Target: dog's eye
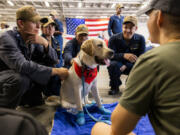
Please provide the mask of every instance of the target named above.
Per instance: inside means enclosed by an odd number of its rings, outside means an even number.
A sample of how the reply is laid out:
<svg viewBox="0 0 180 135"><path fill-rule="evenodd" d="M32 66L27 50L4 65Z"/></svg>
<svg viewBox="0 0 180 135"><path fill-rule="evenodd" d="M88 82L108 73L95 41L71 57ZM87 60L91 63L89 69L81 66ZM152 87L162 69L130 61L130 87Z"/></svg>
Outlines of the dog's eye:
<svg viewBox="0 0 180 135"><path fill-rule="evenodd" d="M101 44L96 45L100 48L102 48L104 46Z"/></svg>

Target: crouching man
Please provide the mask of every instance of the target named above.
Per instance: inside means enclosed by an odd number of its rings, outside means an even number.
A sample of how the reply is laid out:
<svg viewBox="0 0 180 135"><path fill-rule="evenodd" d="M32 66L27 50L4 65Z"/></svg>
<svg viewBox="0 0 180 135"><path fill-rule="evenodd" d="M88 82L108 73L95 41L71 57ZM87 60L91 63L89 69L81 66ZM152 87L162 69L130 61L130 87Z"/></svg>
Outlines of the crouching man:
<svg viewBox="0 0 180 135"><path fill-rule="evenodd" d="M47 20L41 18L34 7L30 6L25 6L18 9L16 13L17 28L15 28L2 34L0 38L0 107L14 108L21 102L26 103L32 106L34 105L41 104L42 99L41 94L42 90L40 86L46 85L52 76L57 75L62 79L66 79L68 75L68 70L64 68L54 68L41 65L33 61L31 57L35 51L39 51L34 44L38 44L42 46L45 57L48 57L53 60L57 60L57 55L51 55L51 53L56 54L52 48L48 43L46 39L38 35L39 30L40 26L40 22L46 22Z"/></svg>

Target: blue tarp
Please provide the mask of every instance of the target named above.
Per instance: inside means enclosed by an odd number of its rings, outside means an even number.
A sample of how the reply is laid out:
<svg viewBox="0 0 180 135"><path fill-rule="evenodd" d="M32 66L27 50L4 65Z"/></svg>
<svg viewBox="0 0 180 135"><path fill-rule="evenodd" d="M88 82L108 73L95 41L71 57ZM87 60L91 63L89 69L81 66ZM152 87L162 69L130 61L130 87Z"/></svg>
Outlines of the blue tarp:
<svg viewBox="0 0 180 135"><path fill-rule="evenodd" d="M64 109L59 107L56 112L55 114L53 128L51 134L52 135L90 135L91 131L92 128L95 123L87 114L85 114L86 124L82 126L79 126L75 121L75 116L65 111L67 110ZM138 135L155 135L155 134L151 125L149 121L148 116L144 116L146 117L142 117L140 121L138 123L136 127L136 128L132 131ZM88 109L91 114L95 117L97 118L101 116L100 112L99 112L97 107L95 106L93 106ZM104 104L104 107L113 111L117 103L112 103L114 104ZM110 119L110 116L109 117Z"/></svg>

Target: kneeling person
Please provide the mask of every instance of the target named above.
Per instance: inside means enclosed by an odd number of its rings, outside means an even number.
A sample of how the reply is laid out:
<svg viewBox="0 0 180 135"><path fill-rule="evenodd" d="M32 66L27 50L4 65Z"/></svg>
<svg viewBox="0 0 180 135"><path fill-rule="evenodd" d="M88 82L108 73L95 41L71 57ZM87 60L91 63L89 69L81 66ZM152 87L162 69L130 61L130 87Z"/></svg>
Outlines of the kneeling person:
<svg viewBox="0 0 180 135"><path fill-rule="evenodd" d="M35 52L36 51L40 53L44 52L45 56L49 56L53 61L54 59L48 54L52 53L55 54L53 49L49 45L46 39L38 35L38 33L40 26L40 20L44 22L39 15L34 7L30 6L23 6L17 10L16 15L17 28L15 28L4 33L0 37L0 107L15 108L20 102L23 104L27 104L31 106L41 104L41 94L42 90L40 86L47 85L49 81L52 76L57 75L62 79L67 78L68 74L68 70L63 68L57 68L45 66L34 61L32 57ZM42 48L40 51L35 44L39 44Z"/></svg>
<svg viewBox="0 0 180 135"><path fill-rule="evenodd" d="M110 78L110 85L111 89L108 94L111 95L113 95L118 94L119 90L119 87L122 83L120 79L121 74L126 74L128 75L137 59L140 55L144 53L145 49L145 40L143 36L135 33L135 32L137 29L137 21L136 17L132 16L127 16L124 18L123 25L123 32L112 36L109 41L109 48L111 48L115 53L113 58L112 58L110 66L109 65L108 70Z"/></svg>

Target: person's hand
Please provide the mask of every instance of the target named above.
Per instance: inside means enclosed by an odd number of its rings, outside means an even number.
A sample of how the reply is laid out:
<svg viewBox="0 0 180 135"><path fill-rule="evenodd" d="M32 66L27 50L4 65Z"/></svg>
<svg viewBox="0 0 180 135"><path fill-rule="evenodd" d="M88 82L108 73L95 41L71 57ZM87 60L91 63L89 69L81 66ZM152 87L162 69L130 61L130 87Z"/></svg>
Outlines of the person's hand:
<svg viewBox="0 0 180 135"><path fill-rule="evenodd" d="M137 58L137 56L131 53L124 53L124 58L132 63L136 62Z"/></svg>
<svg viewBox="0 0 180 135"><path fill-rule="evenodd" d="M125 66L127 65L123 65L122 67L121 65L120 71L123 72L124 72L127 67Z"/></svg>
<svg viewBox="0 0 180 135"><path fill-rule="evenodd" d="M64 32L56 31L55 30L54 35L62 35L63 33Z"/></svg>
<svg viewBox="0 0 180 135"><path fill-rule="evenodd" d="M26 43L29 44L36 44L43 45L46 49L48 46L48 41L44 38L43 37L36 34L28 33L29 35L27 38Z"/></svg>
<svg viewBox="0 0 180 135"><path fill-rule="evenodd" d="M72 65L74 61L74 59L71 59L70 64Z"/></svg>
<svg viewBox="0 0 180 135"><path fill-rule="evenodd" d="M63 80L67 79L67 78L69 74L68 69L66 68L53 68L52 71L52 75L58 75L59 76L61 80Z"/></svg>
<svg viewBox="0 0 180 135"><path fill-rule="evenodd" d="M136 135L136 134L132 132L127 135Z"/></svg>

